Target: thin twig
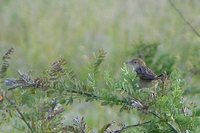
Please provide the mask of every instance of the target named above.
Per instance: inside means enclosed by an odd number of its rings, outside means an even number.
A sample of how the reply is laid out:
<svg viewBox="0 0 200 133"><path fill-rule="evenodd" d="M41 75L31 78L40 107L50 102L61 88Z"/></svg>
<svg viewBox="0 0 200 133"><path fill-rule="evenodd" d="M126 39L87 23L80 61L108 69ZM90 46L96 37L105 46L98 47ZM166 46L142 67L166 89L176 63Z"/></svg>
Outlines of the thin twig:
<svg viewBox="0 0 200 133"><path fill-rule="evenodd" d="M184 16L181 12L175 5L172 1L173 0L168 0L170 4L179 15L183 20L191 29L199 38L200 36L200 34L192 25Z"/></svg>
<svg viewBox="0 0 200 133"><path fill-rule="evenodd" d="M135 124L136 125L130 125L126 126L121 129L117 130L113 132L107 132L110 133L121 133L127 130L128 129L135 127L142 126L151 122L152 121L147 121L147 122Z"/></svg>
<svg viewBox="0 0 200 133"><path fill-rule="evenodd" d="M24 116L19 109L10 99L5 96L5 97L10 104L14 107L20 116L21 118L30 130L32 133L34 133L33 129L32 128L28 122L26 120Z"/></svg>
<svg viewBox="0 0 200 133"><path fill-rule="evenodd" d="M84 92L75 90L71 90L72 93L75 93L80 95L84 95L88 97L92 97L98 99L99 99L101 98L97 96L92 93Z"/></svg>

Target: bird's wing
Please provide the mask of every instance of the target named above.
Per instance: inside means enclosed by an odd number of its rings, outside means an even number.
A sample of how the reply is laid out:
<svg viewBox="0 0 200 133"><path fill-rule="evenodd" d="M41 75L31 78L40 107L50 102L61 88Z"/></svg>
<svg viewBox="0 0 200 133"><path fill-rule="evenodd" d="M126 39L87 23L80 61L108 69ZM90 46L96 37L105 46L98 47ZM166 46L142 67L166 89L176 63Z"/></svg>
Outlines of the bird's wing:
<svg viewBox="0 0 200 133"><path fill-rule="evenodd" d="M147 80L153 80L157 79L157 75L153 73L153 71L146 67L143 66L139 68L136 70L137 73L140 78L140 79Z"/></svg>

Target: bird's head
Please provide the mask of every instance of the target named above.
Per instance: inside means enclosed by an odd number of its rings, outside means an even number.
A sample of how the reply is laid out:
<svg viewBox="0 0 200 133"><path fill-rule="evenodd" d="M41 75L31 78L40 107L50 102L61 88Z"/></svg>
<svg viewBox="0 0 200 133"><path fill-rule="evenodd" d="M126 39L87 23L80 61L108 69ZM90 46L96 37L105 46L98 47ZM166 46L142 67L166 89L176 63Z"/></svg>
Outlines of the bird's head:
<svg viewBox="0 0 200 133"><path fill-rule="evenodd" d="M127 62L126 63L126 64L130 64L134 69L136 69L142 66L146 66L145 62L141 59L140 58L136 58L131 60Z"/></svg>

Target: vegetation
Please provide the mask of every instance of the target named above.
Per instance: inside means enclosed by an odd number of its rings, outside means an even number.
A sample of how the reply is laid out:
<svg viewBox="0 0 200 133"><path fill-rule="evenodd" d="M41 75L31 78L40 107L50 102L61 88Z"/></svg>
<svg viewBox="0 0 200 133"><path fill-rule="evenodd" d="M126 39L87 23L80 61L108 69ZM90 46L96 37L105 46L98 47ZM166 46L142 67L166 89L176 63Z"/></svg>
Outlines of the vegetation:
<svg viewBox="0 0 200 133"><path fill-rule="evenodd" d="M4 0L0 2L0 17L1 21L0 38L0 56L2 57L0 69L0 132L49 132L101 133L108 132L106 133L170 132L174 133L191 132L200 132L199 85L199 62L199 31L196 17L199 12L198 6L199 1L183 2L176 1L176 2L162 0L157 3L154 1L149 2L145 1L89 1L85 0L81 1L41 1L37 0L33 2L25 1L12 1ZM167 77L157 87L154 93L150 87L144 90L138 88L139 79L134 72L130 71L124 63L124 62L134 57L139 57L144 59L149 67L158 75L164 72L167 72Z"/></svg>
<svg viewBox="0 0 200 133"><path fill-rule="evenodd" d="M195 112L196 109L192 106L185 103L182 96L183 92L182 88L183 82L180 78L179 74L175 71L171 73L169 79L167 79L156 88L156 92L152 93L152 89L142 90L138 88L138 80L135 73L129 71L125 65L121 69L121 75L119 79L115 79L107 70L103 71L99 68L104 59L106 54L103 50L99 50L95 57L95 61L90 65L87 79L81 80L67 62L67 61L61 58L54 62L49 69L45 70L43 76L34 78L30 73L25 73L18 71L19 77L14 79L15 78L6 79L5 82L8 87L9 85L8 91L4 90L2 96L6 101L2 100L2 116L5 116L3 122L12 120L10 117L19 115L19 119L25 123L17 125L18 130L28 130L32 132L69 132L69 131L77 133L82 132L92 132L86 129L86 124L83 118L78 118L74 119L75 124L72 126L62 124L62 116L65 106L72 105L74 100L78 100L88 102L96 101L101 103L102 106L108 105L112 107L115 105L120 107L120 111L137 109L139 114L140 123L133 125L127 126L123 124L117 129L108 131L108 128L113 125L110 123L104 126L99 132L123 132L133 127L138 127L131 130L131 132L177 132L175 133L188 131L195 132L199 130L197 127L200 121ZM1 71L1 79L5 78L5 73L9 65L7 60L8 60L13 52L13 47L3 57L3 61ZM155 47L155 45L147 45L147 47L142 46L142 51L151 47ZM99 75L103 75L103 79L99 78ZM27 110L24 114L21 110ZM167 68L171 70L172 65ZM150 49L155 52L156 49Z"/></svg>

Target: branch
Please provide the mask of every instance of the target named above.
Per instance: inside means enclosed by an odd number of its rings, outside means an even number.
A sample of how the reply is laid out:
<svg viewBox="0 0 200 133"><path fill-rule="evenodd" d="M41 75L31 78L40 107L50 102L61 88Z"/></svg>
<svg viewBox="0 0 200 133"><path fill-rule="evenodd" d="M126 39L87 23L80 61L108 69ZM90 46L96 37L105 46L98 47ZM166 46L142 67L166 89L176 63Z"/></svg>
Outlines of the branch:
<svg viewBox="0 0 200 133"><path fill-rule="evenodd" d="M93 97L93 98L101 100L102 98L101 97L94 95L96 94L85 92L74 90L70 90L71 92L76 94L83 95L87 97Z"/></svg>
<svg viewBox="0 0 200 133"><path fill-rule="evenodd" d="M135 124L136 125L131 125L123 127L122 128L122 129L117 130L113 132L113 131L107 133L121 133L127 130L128 129L135 127L142 126L151 122L152 121L147 121L147 122Z"/></svg>
<svg viewBox="0 0 200 133"><path fill-rule="evenodd" d="M173 0L168 0L170 4L172 7L173 9L174 7L174 9L179 15L183 20L191 29L198 37L200 37L200 33L195 29L189 21L187 21L183 14L181 12L175 5L172 1Z"/></svg>
<svg viewBox="0 0 200 133"><path fill-rule="evenodd" d="M33 129L32 128L28 122L26 120L24 116L19 109L10 99L5 96L5 97L10 104L14 107L20 116L21 118L30 130L32 133L34 133Z"/></svg>

